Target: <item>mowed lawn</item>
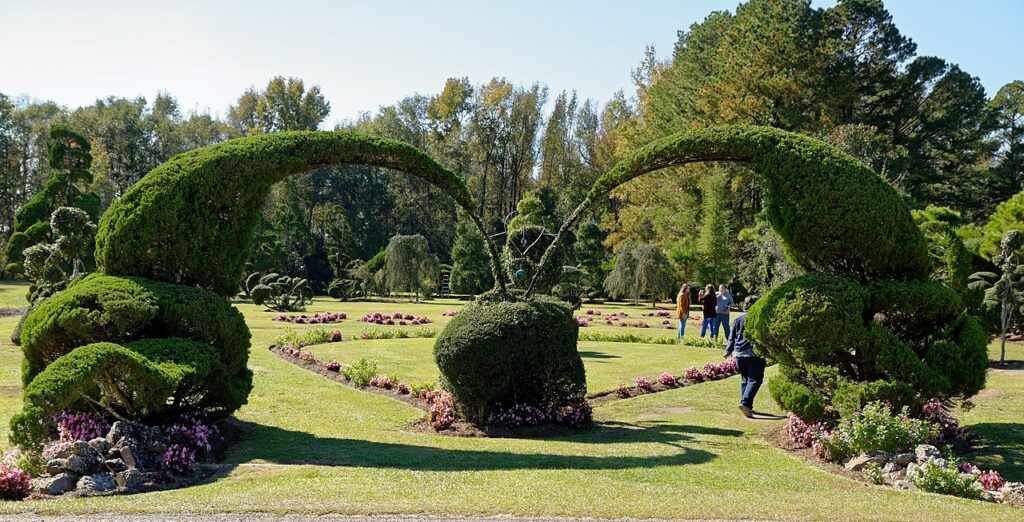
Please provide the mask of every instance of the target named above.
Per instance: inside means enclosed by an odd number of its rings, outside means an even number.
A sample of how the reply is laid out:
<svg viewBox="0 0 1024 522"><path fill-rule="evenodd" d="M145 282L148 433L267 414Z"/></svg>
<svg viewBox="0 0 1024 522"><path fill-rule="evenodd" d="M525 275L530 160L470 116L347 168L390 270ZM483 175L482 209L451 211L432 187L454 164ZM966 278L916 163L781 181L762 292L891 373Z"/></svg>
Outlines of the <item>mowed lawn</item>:
<svg viewBox="0 0 1024 522"><path fill-rule="evenodd" d="M186 489L142 495L0 504L0 513L28 511L44 514L177 512L188 513L233 512L387 514L398 513L728 519L883 520L1021 520L1021 509L916 492L899 492L846 479L770 445L761 434L779 423L742 419L736 410L738 378L609 403L594 410L599 424L594 430L552 439L466 439L411 432L406 428L424 414L406 404L335 383L285 362L265 349L285 328L310 328L271 321L273 314L239 304L254 334L250 365L256 375L249 403L237 413L245 437L231 450L221 473L213 480ZM989 387L961 418L986 437L984 462L1021 481L1024 373L1020 370L993 370ZM580 344L591 391L608 389L641 375L654 378L664 369L678 374L687 366L721 358L720 350L677 346L595 342ZM310 348L320 356L350 362L364 356L377 360L381 370L411 381L435 378L430 339L352 341ZM360 314L370 311L399 311L429 316L438 330L443 326L442 311L460 307L452 300L415 305L404 303L345 303L319 298L310 311L345 311L353 318L338 326L349 339L365 329L386 328L357 322ZM20 349L5 342L18 317L0 318L0 415L7 419L19 406ZM758 398L758 410L776 411L766 391ZM674 331L653 329L635 331L650 335L674 335ZM632 320L646 309L610 306L628 311ZM0 445L7 446L6 422L0 428ZM1024 349L1014 346L1011 358L1024 359Z"/></svg>

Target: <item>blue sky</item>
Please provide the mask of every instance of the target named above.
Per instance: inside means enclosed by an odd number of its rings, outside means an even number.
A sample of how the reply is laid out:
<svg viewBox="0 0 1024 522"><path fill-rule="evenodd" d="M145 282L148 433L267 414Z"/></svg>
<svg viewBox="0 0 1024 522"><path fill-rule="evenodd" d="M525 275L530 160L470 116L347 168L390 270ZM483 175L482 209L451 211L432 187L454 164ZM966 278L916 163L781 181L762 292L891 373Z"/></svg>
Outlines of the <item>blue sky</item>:
<svg viewBox="0 0 1024 522"><path fill-rule="evenodd" d="M465 0L341 1L92 1L0 0L0 93L53 100L71 107L88 104L100 96L152 96L160 89L177 96L184 110L222 114L247 86L262 86L274 74L299 77L319 85L333 106L328 124L389 104L412 92L435 93L450 76L467 76L476 84L500 75L518 83L545 82L553 92L576 89L582 97L604 100L619 88L631 93L630 70L639 62L645 45L654 43L660 57L670 55L677 31L703 19L711 10L734 9L738 0L539 1L485 2ZM1003 83L1024 78L1024 0L889 0L886 4L899 28L917 42L919 53L941 56L979 77L991 96ZM814 1L814 6L830 6L833 1Z"/></svg>

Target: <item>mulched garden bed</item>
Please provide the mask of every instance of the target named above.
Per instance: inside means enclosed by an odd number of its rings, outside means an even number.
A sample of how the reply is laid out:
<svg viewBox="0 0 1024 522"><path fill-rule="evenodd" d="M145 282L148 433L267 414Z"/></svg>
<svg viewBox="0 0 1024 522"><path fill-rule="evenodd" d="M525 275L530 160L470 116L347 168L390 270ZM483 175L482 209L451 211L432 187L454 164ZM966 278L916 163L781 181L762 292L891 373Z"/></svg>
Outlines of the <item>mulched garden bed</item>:
<svg viewBox="0 0 1024 522"><path fill-rule="evenodd" d="M413 433L436 434L458 437L540 438L562 436L580 431L560 424L551 423L529 426L478 426L462 419L457 419L448 427L438 430L433 426L429 418L422 418L410 424L407 429ZM615 401L686 387L710 381L724 379L736 374L734 365L708 363L703 373L695 368L688 370L688 374L695 375L699 378L679 378L668 384L667 372L658 381L651 382L638 378L636 385L627 387L622 385L615 390L587 396L587 402L592 407ZM296 351L284 346L272 345L268 348L274 354L292 364L333 381L358 390L390 398L410 405L426 412L430 411L428 400L409 393L400 393L396 387L385 388L359 385L346 378L340 371L329 370L324 364L307 352L299 352L309 358L295 355Z"/></svg>

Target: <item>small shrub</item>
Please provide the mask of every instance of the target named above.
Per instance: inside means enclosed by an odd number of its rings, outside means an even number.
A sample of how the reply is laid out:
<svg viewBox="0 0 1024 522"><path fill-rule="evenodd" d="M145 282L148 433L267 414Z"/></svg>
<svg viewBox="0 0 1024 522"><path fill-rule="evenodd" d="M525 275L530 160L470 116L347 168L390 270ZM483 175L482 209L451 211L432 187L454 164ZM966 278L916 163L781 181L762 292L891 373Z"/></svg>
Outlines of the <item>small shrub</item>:
<svg viewBox="0 0 1024 522"><path fill-rule="evenodd" d="M434 390L426 393L426 399L429 405L428 418L433 428L438 431L451 427L454 423L455 419L454 412L454 403L451 394L442 390Z"/></svg>
<svg viewBox="0 0 1024 522"><path fill-rule="evenodd" d="M329 371L336 372L340 372L341 368L341 363L335 360L330 360L324 367Z"/></svg>
<svg viewBox="0 0 1024 522"><path fill-rule="evenodd" d="M16 465L17 456L11 453L7 453L0 462L0 500L21 500L28 496L30 489L30 476L28 472Z"/></svg>
<svg viewBox="0 0 1024 522"><path fill-rule="evenodd" d="M422 382L420 383L415 383L410 386L411 395L425 400L427 392L434 390L436 387L436 382Z"/></svg>
<svg viewBox="0 0 1024 522"><path fill-rule="evenodd" d="M667 372L663 372L658 379L658 383L667 386L673 387L677 386L677 379L671 374Z"/></svg>
<svg viewBox="0 0 1024 522"><path fill-rule="evenodd" d="M334 330L331 334L330 341L333 342L339 342L343 341L342 331L338 330Z"/></svg>
<svg viewBox="0 0 1024 522"><path fill-rule="evenodd" d="M630 398L630 393L627 387L623 384L619 384L616 388L614 392L618 397L623 398Z"/></svg>
<svg viewBox="0 0 1024 522"><path fill-rule="evenodd" d="M889 406L879 403L870 403L860 412L843 419L837 428L830 433L820 432L815 436L815 442L820 444L827 451L830 460L839 461L859 454L880 451L891 453L906 451L930 440L936 434L934 426L926 421L910 418L905 407L899 415L894 415Z"/></svg>
<svg viewBox="0 0 1024 522"><path fill-rule="evenodd" d="M186 475L195 469L197 460L196 450L181 444L169 444L162 458L162 469L168 474L177 476Z"/></svg>
<svg viewBox="0 0 1024 522"><path fill-rule="evenodd" d="M436 336L436 330L429 328L421 328L412 330L400 329L378 329L367 331L362 331L359 336L359 339L364 340L393 339L418 338L432 338Z"/></svg>
<svg viewBox="0 0 1024 522"><path fill-rule="evenodd" d="M646 378L641 376L636 378L634 382L635 387L646 392L651 392L655 391L653 384Z"/></svg>
<svg viewBox="0 0 1024 522"><path fill-rule="evenodd" d="M411 389L409 385L401 381L395 388L396 392L402 395L408 395L411 393Z"/></svg>
<svg viewBox="0 0 1024 522"><path fill-rule="evenodd" d="M793 413L791 411L788 415L788 421L785 429L791 441L803 447L811 447L814 442L815 435L824 430L824 426L820 423L808 424Z"/></svg>
<svg viewBox="0 0 1024 522"><path fill-rule="evenodd" d="M378 375L371 378L369 382L370 386L388 390L392 389L393 385L393 381L389 376Z"/></svg>
<svg viewBox="0 0 1024 522"><path fill-rule="evenodd" d="M984 489L990 491L998 491L1004 486L1006 482L997 471L990 470L982 472L978 475L978 480Z"/></svg>
<svg viewBox="0 0 1024 522"><path fill-rule="evenodd" d="M884 484L884 475L881 467L876 462L868 462L861 471L865 479L869 482L876 485L880 485Z"/></svg>
<svg viewBox="0 0 1024 522"><path fill-rule="evenodd" d="M373 378L378 374L376 362L368 360L364 357L359 360L356 364L345 366L342 370L342 374L344 378L359 386L368 386Z"/></svg>
<svg viewBox="0 0 1024 522"><path fill-rule="evenodd" d="M694 382L701 382L704 380L704 376L698 368L691 366L685 370L683 377L685 379Z"/></svg>
<svg viewBox="0 0 1024 522"><path fill-rule="evenodd" d="M908 473L908 478L915 486L923 491L941 494L950 495L971 499L980 499L982 495L982 489L975 484L978 477L972 474L962 474L955 466L949 465L943 467L937 465L933 462L928 462Z"/></svg>

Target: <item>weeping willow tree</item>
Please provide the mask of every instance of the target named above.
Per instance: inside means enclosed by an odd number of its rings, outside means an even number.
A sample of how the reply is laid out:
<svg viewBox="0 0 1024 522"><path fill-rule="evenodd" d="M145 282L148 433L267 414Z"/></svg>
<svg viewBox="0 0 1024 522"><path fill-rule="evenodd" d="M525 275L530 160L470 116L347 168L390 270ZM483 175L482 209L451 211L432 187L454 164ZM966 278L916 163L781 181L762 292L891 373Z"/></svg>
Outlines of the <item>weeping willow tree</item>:
<svg viewBox="0 0 1024 522"><path fill-rule="evenodd" d="M386 263L384 269L385 283L388 289L393 292L410 292L414 294L414 298L417 303L421 293L428 297L436 283L436 279L438 268L438 261L429 251L426 239L421 235L397 235L392 237L386 249Z"/></svg>
<svg viewBox="0 0 1024 522"><path fill-rule="evenodd" d="M673 281L671 268L668 259L656 245L628 242L621 247L612 270L606 278L604 283L606 291L613 297L618 299L627 298L638 302L643 298L649 298L653 306L671 293Z"/></svg>

